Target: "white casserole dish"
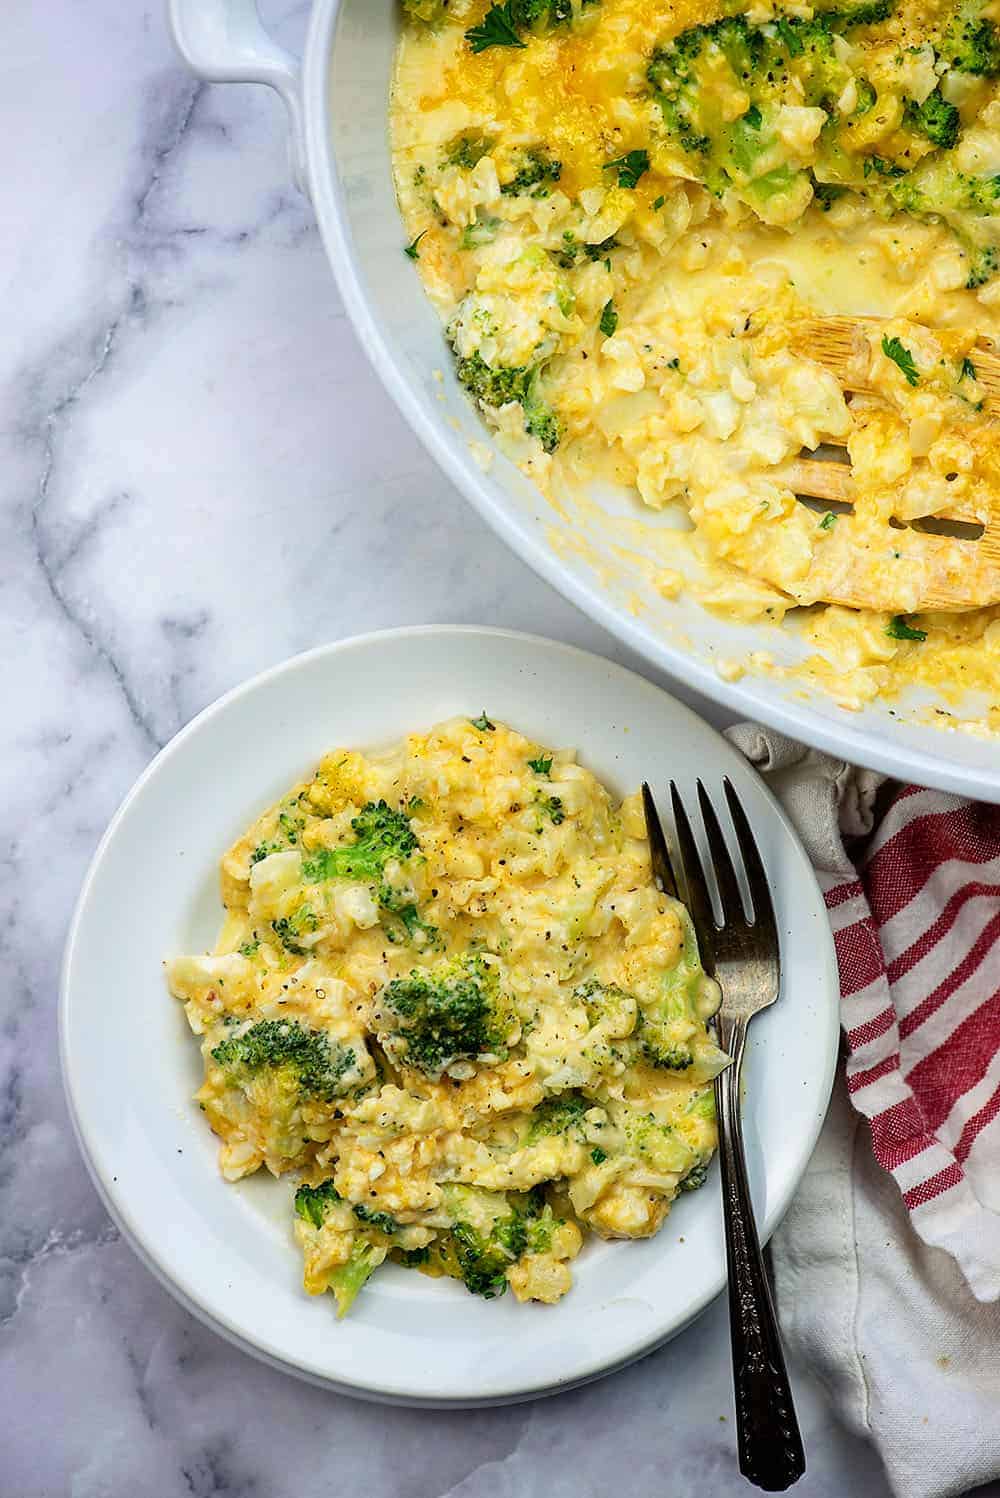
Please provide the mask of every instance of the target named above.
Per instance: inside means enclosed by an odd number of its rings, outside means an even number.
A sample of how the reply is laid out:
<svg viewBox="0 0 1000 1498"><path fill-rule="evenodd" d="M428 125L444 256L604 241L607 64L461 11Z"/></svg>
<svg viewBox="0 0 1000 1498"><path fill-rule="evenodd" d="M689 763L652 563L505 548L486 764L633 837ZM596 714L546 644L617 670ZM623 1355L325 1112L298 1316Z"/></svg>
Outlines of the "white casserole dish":
<svg viewBox="0 0 1000 1498"><path fill-rule="evenodd" d="M387 100L399 20L397 0L315 0L301 62L272 41L259 23L254 0L169 0L173 33L182 55L199 76L212 81L258 81L277 89L289 107L293 174L311 199L341 295L363 345L390 394L447 475L521 557L584 611L674 679L686 682L740 717L754 718L846 759L886 771L896 777L1000 802L1000 758L995 741L901 720L877 701L854 714L796 684L749 676L727 682L718 674L718 662L739 661L759 649L788 664L802 651L793 630L728 622L706 612L689 597L666 601L651 588L642 564L643 538L629 542L629 559L612 552L602 512L633 517L647 534L675 523L668 514L654 515L622 495L560 515L522 474L498 453L485 473L469 446L489 442L485 429L455 380L438 316L424 294L414 265L401 252L404 235L394 197L387 127Z"/></svg>

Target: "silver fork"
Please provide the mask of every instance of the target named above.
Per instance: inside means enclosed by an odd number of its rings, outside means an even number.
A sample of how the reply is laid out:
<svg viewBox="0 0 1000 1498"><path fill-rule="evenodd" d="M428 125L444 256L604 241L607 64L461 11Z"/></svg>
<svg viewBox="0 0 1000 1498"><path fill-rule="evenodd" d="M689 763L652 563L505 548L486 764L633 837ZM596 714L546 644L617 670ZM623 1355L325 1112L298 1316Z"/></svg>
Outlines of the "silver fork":
<svg viewBox="0 0 1000 1498"><path fill-rule="evenodd" d="M742 1475L764 1491L783 1491L804 1475L805 1458L773 1305L756 1228L748 1181L739 1104L741 1069L749 1020L778 999L780 978L779 940L766 873L745 812L728 777L723 786L752 901L753 919L747 920L735 869L714 808L700 779L697 792L722 912L721 924L715 917L704 870L684 805L674 781L670 787L680 869L703 965L720 984L723 1001L717 1019L720 1043L734 1061L715 1081L727 1259L732 1354L739 1464ZM644 783L643 800L653 873L665 893L677 896L678 886L662 827L650 789Z"/></svg>

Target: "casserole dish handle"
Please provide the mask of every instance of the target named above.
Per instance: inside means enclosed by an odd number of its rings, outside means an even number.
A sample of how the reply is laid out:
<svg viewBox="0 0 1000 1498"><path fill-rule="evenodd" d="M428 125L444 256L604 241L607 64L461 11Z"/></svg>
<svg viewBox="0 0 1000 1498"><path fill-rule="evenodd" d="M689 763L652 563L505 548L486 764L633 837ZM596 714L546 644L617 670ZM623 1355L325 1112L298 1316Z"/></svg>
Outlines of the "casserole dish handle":
<svg viewBox="0 0 1000 1498"><path fill-rule="evenodd" d="M260 21L256 0L168 0L169 26L177 49L195 75L209 82L257 82L273 88L283 99L289 115L289 150L292 174L299 189L308 193L304 136L300 61L270 37Z"/></svg>

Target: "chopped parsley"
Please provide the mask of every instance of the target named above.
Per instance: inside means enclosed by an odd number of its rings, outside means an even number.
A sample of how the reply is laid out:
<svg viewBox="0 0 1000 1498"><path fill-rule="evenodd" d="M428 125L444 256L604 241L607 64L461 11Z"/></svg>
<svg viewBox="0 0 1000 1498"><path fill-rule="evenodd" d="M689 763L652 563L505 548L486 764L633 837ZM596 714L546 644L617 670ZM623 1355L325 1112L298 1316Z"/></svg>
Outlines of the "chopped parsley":
<svg viewBox="0 0 1000 1498"><path fill-rule="evenodd" d="M603 307L599 323L599 328L602 335L609 338L613 336L618 326L618 314L611 299Z"/></svg>
<svg viewBox="0 0 1000 1498"><path fill-rule="evenodd" d="M494 47L524 48L525 44L518 34L511 0L507 0L502 4L494 4L484 17L480 24L466 31L465 37L473 53L477 54Z"/></svg>
<svg viewBox="0 0 1000 1498"><path fill-rule="evenodd" d="M898 615L892 618L885 631L888 636L896 640L921 642L927 639L927 631L909 625L902 616Z"/></svg>
<svg viewBox="0 0 1000 1498"><path fill-rule="evenodd" d="M482 732L491 731L495 731L495 725L488 717L484 709L480 717L476 719L471 719L472 726Z"/></svg>
<svg viewBox="0 0 1000 1498"><path fill-rule="evenodd" d="M605 164L604 170L609 171L616 170L618 174L618 185L625 188L635 188L639 180L650 169L650 160L648 152L644 149L635 149L618 158Z"/></svg>
<svg viewBox="0 0 1000 1498"><path fill-rule="evenodd" d="M825 531L831 530L836 523L838 517L833 511L827 511L819 522L819 528Z"/></svg>
<svg viewBox="0 0 1000 1498"><path fill-rule="evenodd" d="M605 1162L607 1158L606 1152L598 1146L591 1150L591 1159L595 1165L599 1165Z"/></svg>
<svg viewBox="0 0 1000 1498"><path fill-rule="evenodd" d="M908 348L895 336L891 337L883 335L881 342L881 348L884 355L898 366L908 385L913 387L918 384L920 376L912 354Z"/></svg>
<svg viewBox="0 0 1000 1498"><path fill-rule="evenodd" d="M527 762L529 767L535 773L541 776L548 776L553 762L552 757L544 757L540 756L535 759L529 759Z"/></svg>
<svg viewBox="0 0 1000 1498"><path fill-rule="evenodd" d="M415 237L409 244L404 247L404 253L413 260L419 259L419 243L428 231L424 230Z"/></svg>

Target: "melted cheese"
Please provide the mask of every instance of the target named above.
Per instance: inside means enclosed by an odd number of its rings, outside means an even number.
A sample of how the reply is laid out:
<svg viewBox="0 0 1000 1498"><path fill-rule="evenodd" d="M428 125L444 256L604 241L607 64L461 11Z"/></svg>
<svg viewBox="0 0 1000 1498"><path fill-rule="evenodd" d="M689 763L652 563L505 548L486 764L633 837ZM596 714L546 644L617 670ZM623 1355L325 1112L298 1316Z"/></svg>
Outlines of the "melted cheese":
<svg viewBox="0 0 1000 1498"><path fill-rule="evenodd" d="M924 641L896 637L895 615L914 613L944 579L970 576L978 565L974 541L936 541L933 555L918 533L888 525L937 514L955 502L985 518L997 493L1000 435L979 409L981 390L963 381L963 360L975 358L975 334L1000 337L1000 278L968 289L968 257L951 226L934 218L884 217L858 193L808 207L790 226L765 223L730 191L717 198L697 181L667 134L646 74L654 49L689 27L723 14L682 0L668 8L654 0L605 0L578 13L575 23L528 36L525 46L471 51L464 32L488 10L482 0L455 0L443 25L404 28L393 91L392 134L397 191L409 234L420 234L418 267L485 416L504 448L553 500L604 480L627 488L647 507L681 506L693 525L690 543L701 564L685 583L711 607L742 619L771 619L833 598L856 606L822 608L804 678L850 708L919 684L969 706L980 729L1000 724L993 632L998 609L918 618ZM879 88L880 108L862 116L848 145L858 161L915 164L933 149L903 129L906 101L924 99L937 80L925 37L944 23L947 7L909 3L849 50ZM916 386L875 338L863 355L878 396L848 401L832 375L789 345L795 319L809 315L877 315L916 363ZM853 512L833 519L797 500L781 469L819 444L847 445L859 492ZM1000 156L1000 105L995 84L951 73L946 81L963 112L957 155L965 171L984 174ZM815 147L814 109L781 121L790 160L807 160ZM474 386L476 361L539 373L531 387ZM528 416L528 401L540 393L559 419L560 440L554 451ZM531 191L512 191L530 151L560 168ZM650 161L631 187L609 163L641 150ZM738 115L747 96L727 104L721 74L717 107ZM763 3L749 12L758 24L777 12ZM456 159L455 142L477 143L467 160ZM776 670L762 657L750 669Z"/></svg>
<svg viewBox="0 0 1000 1498"><path fill-rule="evenodd" d="M228 914L214 955L177 957L167 964L168 981L201 1042L206 1074L197 1098L220 1141L220 1170L233 1181L261 1168L333 1184L338 1196L318 1222L306 1214L296 1224L311 1292L337 1288L357 1253L419 1257L428 1271L470 1277L456 1225L480 1233L515 1208L530 1218L524 1236L511 1247L507 1278L519 1298L553 1300L571 1285L568 1267L588 1228L604 1236L641 1237L657 1231L686 1177L698 1180L716 1144L711 1080L727 1062L707 1031L720 995L702 972L684 907L659 893L652 882L641 803L636 795L619 805L569 751L553 752L484 717L454 720L377 757L338 750L255 822L222 859L222 888ZM498 1019L489 1052L447 1046L440 1016L421 1033L432 1050L417 1053L392 985L439 981L442 974L483 985ZM342 863L364 809L380 805L408 830L409 851L377 870ZM252 1047L276 1029L309 1045L310 1073L292 1058L270 1062Z"/></svg>

